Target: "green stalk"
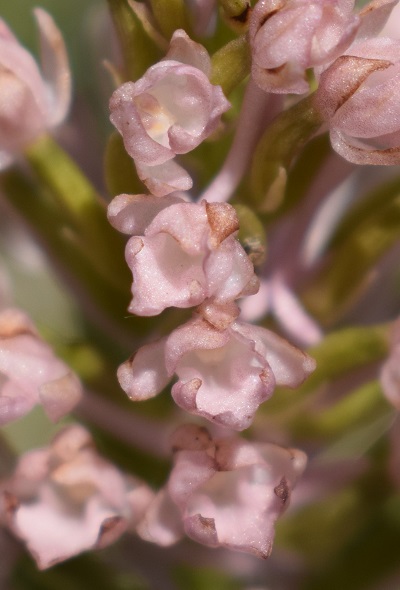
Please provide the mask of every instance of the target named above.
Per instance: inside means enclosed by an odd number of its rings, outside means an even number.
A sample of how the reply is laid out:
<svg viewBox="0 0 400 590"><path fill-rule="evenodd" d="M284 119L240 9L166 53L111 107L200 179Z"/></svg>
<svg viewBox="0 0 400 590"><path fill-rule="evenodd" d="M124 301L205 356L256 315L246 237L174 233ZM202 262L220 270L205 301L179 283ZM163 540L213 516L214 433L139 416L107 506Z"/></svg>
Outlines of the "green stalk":
<svg viewBox="0 0 400 590"><path fill-rule="evenodd" d="M227 96L245 79L250 72L251 62L251 51L246 36L243 35L229 42L220 49L214 53L211 59L212 63L212 71L210 79L213 84L221 86L224 93Z"/></svg>
<svg viewBox="0 0 400 590"><path fill-rule="evenodd" d="M179 29L183 29L190 35L190 24L189 17L184 0L150 0L151 7L156 21L161 31L167 39L170 39L175 30Z"/></svg>
<svg viewBox="0 0 400 590"><path fill-rule="evenodd" d="M126 335L126 339L133 338L132 332L133 327L126 319L126 309L129 299L129 282L124 289L119 289L93 266L91 258L86 255L85 250L74 230L47 194L42 193L19 172L14 170L10 170L2 175L1 182L4 193L13 207L32 227L48 254L67 280L67 284L75 291L77 287L79 295L84 297L93 309L104 316L105 324L111 322L119 333ZM108 334L108 339L103 339L107 349L114 347L112 334Z"/></svg>
<svg viewBox="0 0 400 590"><path fill-rule="evenodd" d="M120 44L123 57L123 65L122 78L121 82L130 80L135 81L142 76L147 69L160 58L160 52L153 41L148 35L145 30L142 23L129 4L128 0L107 0L110 12L117 34Z"/></svg>
<svg viewBox="0 0 400 590"><path fill-rule="evenodd" d="M342 329L327 335L321 343L309 350L309 354L317 361L317 368L297 390L279 389L269 401L260 407L267 413L276 412L281 413L289 411L291 415L297 411L297 404L301 404L318 390L322 385L327 384L353 370L383 359L388 354L389 340L389 329L387 325L376 325L378 326L354 327Z"/></svg>
<svg viewBox="0 0 400 590"><path fill-rule="evenodd" d="M329 325L337 321L350 307L365 287L372 271L381 258L398 240L400 236L400 194L398 187L391 202L384 203L379 207L374 207L370 214L354 222L351 232L341 232L341 239L338 239L326 265L313 282L306 290L303 295L303 299L307 307L311 312L323 325Z"/></svg>
<svg viewBox="0 0 400 590"><path fill-rule="evenodd" d="M80 243L82 254L90 260L99 275L102 275L106 282L112 284L123 291L128 287L130 282L129 273L124 261L124 239L112 228L107 219L106 208L106 203L97 193L95 189L75 163L51 137L45 135L27 149L26 156L36 176L38 183L46 189L60 215L59 221L63 227L66 221L74 233L74 240Z"/></svg>
<svg viewBox="0 0 400 590"><path fill-rule="evenodd" d="M316 438L320 440L336 438L353 430L369 424L379 416L387 413L390 409L388 402L384 398L379 381L371 381L361 386L348 394L341 400L328 409L318 412L309 408L304 412L297 413L287 426L294 436L307 439Z"/></svg>
<svg viewBox="0 0 400 590"><path fill-rule="evenodd" d="M279 115L275 119L265 132L258 144L254 154L251 171L249 200L257 210L268 213L274 212L281 204L284 198L288 172L294 158L308 141L316 132L322 124L321 118L313 105L314 96L310 95Z"/></svg>

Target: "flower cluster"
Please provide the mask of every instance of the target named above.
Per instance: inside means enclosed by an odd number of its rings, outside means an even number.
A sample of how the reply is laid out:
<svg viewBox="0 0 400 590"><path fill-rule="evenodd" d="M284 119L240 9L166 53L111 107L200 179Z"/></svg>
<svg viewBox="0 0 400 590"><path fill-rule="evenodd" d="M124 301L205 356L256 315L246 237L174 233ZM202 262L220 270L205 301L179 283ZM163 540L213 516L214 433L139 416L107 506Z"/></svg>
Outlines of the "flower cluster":
<svg viewBox="0 0 400 590"><path fill-rule="evenodd" d="M112 129L104 149L104 181L99 175L97 122L106 130L101 113L78 88L69 121L55 140L51 135L65 121L71 100L71 75L64 41L52 17L41 9L34 10L40 38L40 66L0 19L0 539L5 565L0 570L0 587L96 587L100 590L121 590L122 586L206 590L214 576L221 576L221 587L237 587L236 573L243 589L346 588L350 579L355 589L384 590L400 585L397 554L400 451L400 295L398 275L400 208L398 173L381 167L400 163L400 45L398 0L309 0L150 0L107 0L108 13L90 19L94 52L104 58L113 88L92 93L109 110ZM22 554L25 546L40 572ZM100 548L99 556L81 555Z"/></svg>

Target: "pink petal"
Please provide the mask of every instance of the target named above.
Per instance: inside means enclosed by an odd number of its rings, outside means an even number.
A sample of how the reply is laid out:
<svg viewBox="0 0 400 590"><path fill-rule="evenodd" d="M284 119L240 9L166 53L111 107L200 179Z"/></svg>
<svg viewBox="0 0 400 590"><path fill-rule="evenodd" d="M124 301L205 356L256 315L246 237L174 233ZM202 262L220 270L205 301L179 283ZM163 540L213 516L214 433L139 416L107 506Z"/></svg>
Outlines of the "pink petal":
<svg viewBox="0 0 400 590"><path fill-rule="evenodd" d="M73 410L80 400L82 396L82 387L80 382L74 373L67 373L67 374L53 381L49 381L40 386L39 391L39 398L48 416L52 421L57 422L62 417Z"/></svg>
<svg viewBox="0 0 400 590"><path fill-rule="evenodd" d="M174 331L167 340L166 351L166 363L170 373L175 371L179 379L172 389L172 395L177 404L187 411L237 430L243 430L249 426L259 405L271 395L275 384L274 378L266 362L254 350L254 344L229 330L219 331L214 329L205 321L195 319Z"/></svg>
<svg viewBox="0 0 400 590"><path fill-rule="evenodd" d="M167 547L177 542L183 535L183 528L179 511L165 490L161 490L148 507L142 520L137 527L137 533L142 539L153 542L160 546Z"/></svg>
<svg viewBox="0 0 400 590"><path fill-rule="evenodd" d="M166 55L165 59L178 61L191 66L200 70L209 78L211 73L211 61L207 51L202 45L191 40L184 30L180 29L174 32L170 42L170 47Z"/></svg>
<svg viewBox="0 0 400 590"><path fill-rule="evenodd" d="M80 400L82 393L81 386L77 378L64 363L55 357L50 347L41 340L28 317L17 309L5 309L0 314L0 371L6 379L0 390L1 412L3 421L14 419L26 413L38 403L42 403L47 413L51 419L56 420L70 411Z"/></svg>
<svg viewBox="0 0 400 590"><path fill-rule="evenodd" d="M392 11L398 3L398 0L372 0L360 10L361 24L357 36L358 39L365 38L371 38L377 36L383 28L391 15ZM383 34L386 36L390 37L390 34Z"/></svg>
<svg viewBox="0 0 400 590"><path fill-rule="evenodd" d="M110 224L121 232L130 235L140 235L144 233L157 214L165 208L184 201L179 197L170 195L161 199L152 195L135 195L121 194L114 198L109 205L107 214Z"/></svg>
<svg viewBox="0 0 400 590"><path fill-rule="evenodd" d="M122 388L132 400L138 401L151 398L161 392L168 383L170 378L165 367L165 350L166 338L161 338L160 340L142 347L129 359L118 368L117 375L120 384Z"/></svg>
<svg viewBox="0 0 400 590"><path fill-rule="evenodd" d="M34 12L38 25L40 35L41 55L41 62L43 77L50 92L48 96L49 104L48 122L50 126L55 126L62 122L67 114L71 100L71 76L66 48L61 33L51 17L47 12L40 8L36 8Z"/></svg>
<svg viewBox="0 0 400 590"><path fill-rule="evenodd" d="M153 194L158 197L163 197L175 191L186 191L192 188L193 183L191 178L187 172L178 164L174 160L170 160L160 165L147 165L136 162L137 173L139 177L149 190Z"/></svg>
<svg viewBox="0 0 400 590"><path fill-rule="evenodd" d="M264 356L271 368L276 380L277 385L281 385L294 388L298 387L316 367L315 361L308 355L271 331L264 328L240 322L236 322L232 325L232 329L246 338L255 342L255 349L260 355Z"/></svg>

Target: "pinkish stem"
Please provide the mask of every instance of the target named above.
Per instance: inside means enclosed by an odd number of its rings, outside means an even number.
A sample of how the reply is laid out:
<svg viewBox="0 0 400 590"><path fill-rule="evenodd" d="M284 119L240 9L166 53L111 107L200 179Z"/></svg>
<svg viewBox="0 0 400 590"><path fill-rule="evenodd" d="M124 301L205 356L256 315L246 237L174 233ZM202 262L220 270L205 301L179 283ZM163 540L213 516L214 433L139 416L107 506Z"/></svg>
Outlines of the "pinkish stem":
<svg viewBox="0 0 400 590"><path fill-rule="evenodd" d="M270 122L280 111L282 100L281 95L266 94L250 79L246 89L234 139L227 157L219 173L200 197L199 200L205 199L210 202L226 202L231 198L248 168L256 145L263 132Z"/></svg>
<svg viewBox="0 0 400 590"><path fill-rule="evenodd" d="M81 418L86 419L111 435L129 445L138 448L155 456L168 457L170 453L169 437L172 426L129 412L99 395L86 390L85 394L76 412Z"/></svg>

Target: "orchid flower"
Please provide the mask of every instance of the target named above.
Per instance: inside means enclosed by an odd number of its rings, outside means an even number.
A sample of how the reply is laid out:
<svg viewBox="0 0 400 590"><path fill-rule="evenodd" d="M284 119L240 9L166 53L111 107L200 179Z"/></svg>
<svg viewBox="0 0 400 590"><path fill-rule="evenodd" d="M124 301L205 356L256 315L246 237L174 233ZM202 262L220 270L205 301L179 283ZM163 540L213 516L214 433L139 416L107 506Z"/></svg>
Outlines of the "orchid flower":
<svg viewBox="0 0 400 590"><path fill-rule="evenodd" d="M41 404L50 419L56 421L69 412L76 406L82 396L82 389L78 378L63 362L56 357L51 349L40 337L31 321L26 314L17 309L8 308L0 312L0 373L1 377L0 396L0 424L4 425L25 415L37 404Z"/></svg>
<svg viewBox="0 0 400 590"><path fill-rule="evenodd" d="M386 38L375 38L354 43L348 52L337 60L322 74L314 104L329 126L331 143L334 150L350 162L357 164L391 165L400 163L400 111L397 99L400 76L400 64L399 59L400 41Z"/></svg>
<svg viewBox="0 0 400 590"><path fill-rule="evenodd" d="M200 315L172 332L169 336L143 347L132 357L119 367L118 376L121 386L132 400L144 400L158 394L168 383L175 373L179 380L172 386L172 395L177 404L188 412L205 418L218 424L237 430L242 430L249 427L260 404L269 398L277 385L297 388L316 367L313 359L285 340L267 329L236 321L225 327L214 326Z"/></svg>
<svg viewBox="0 0 400 590"><path fill-rule="evenodd" d="M223 546L235 550L254 554L265 559L271 554L273 542L275 522L288 506L293 487L306 466L306 454L294 449L286 449L270 444L254 444L233 438L213 440L206 429L193 425L183 425L172 436L172 445L174 452L174 465L164 493L152 502L138 528L138 532L146 539L158 542L159 538L173 542L180 536L177 514L179 510L184 532L193 540L211 547ZM177 507L171 510L171 505Z"/></svg>
<svg viewBox="0 0 400 590"><path fill-rule="evenodd" d="M21 457L13 475L1 484L2 498L2 517L14 533L24 542L41 569L45 569L59 562L89 549L102 548L113 542L129 528L134 528L153 495L149 488L138 480L125 476L115 467L99 456L94 449L90 435L83 427L72 425L60 432L48 447L31 451Z"/></svg>
<svg viewBox="0 0 400 590"><path fill-rule="evenodd" d="M135 82L127 82L115 91L110 101L111 121L122 135L127 152L134 159L139 176L154 195L163 196L177 190L189 190L192 185L192 180L186 171L174 161L175 155L187 153L195 148L218 128L221 116L230 106L219 86L212 85L209 80L211 64L207 51L200 45L192 41L183 30L177 30L173 35L168 53L164 59L150 68L141 79Z"/></svg>
<svg viewBox="0 0 400 590"><path fill-rule="evenodd" d="M109 218L115 226L130 231L143 231L143 235L134 235L126 245L126 260L133 273L134 281L132 287L133 299L129 307L130 312L146 316L156 315L171 306L185 308L197 305L210 298L219 304L228 302L245 295L256 292L258 285L251 262L234 235L238 228L237 216L231 205L203 201L199 204L186 203L170 195L167 202L162 198L160 206L153 198L148 199L148 208L144 196L129 199L125 196L119 196L118 202L110 205Z"/></svg>
<svg viewBox="0 0 400 590"><path fill-rule="evenodd" d="M252 48L252 77L265 92L305 94L310 88L306 78L306 69L327 64L341 55L354 39L359 25L359 17L353 13L354 0L315 0L308 2L301 0L258 0L250 18L250 41Z"/></svg>
<svg viewBox="0 0 400 590"><path fill-rule="evenodd" d="M0 169L10 165L19 152L45 132L59 125L64 119L69 108L71 91L70 74L66 50L61 34L50 15L38 7L34 12L38 25L40 35L42 72L38 67L32 56L18 41L4 21L0 21Z"/></svg>

